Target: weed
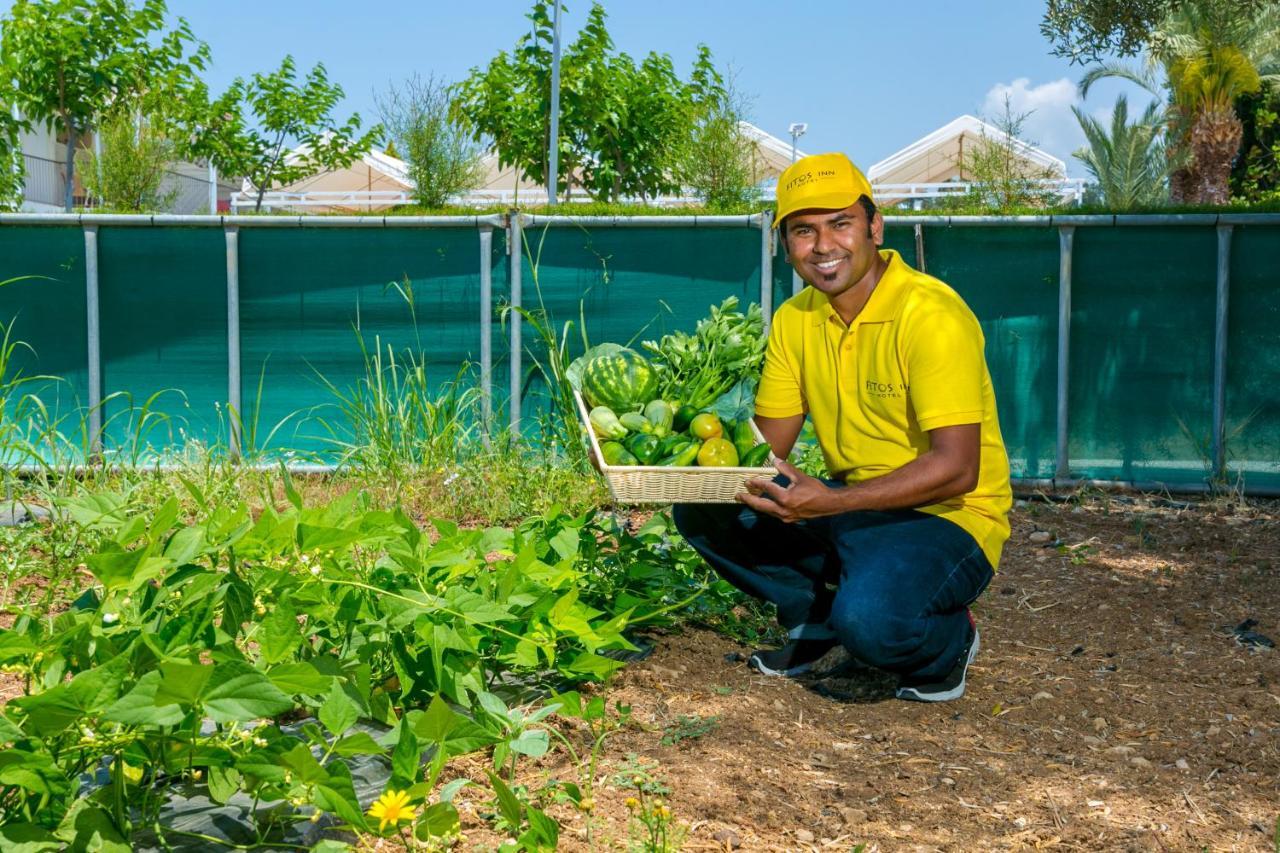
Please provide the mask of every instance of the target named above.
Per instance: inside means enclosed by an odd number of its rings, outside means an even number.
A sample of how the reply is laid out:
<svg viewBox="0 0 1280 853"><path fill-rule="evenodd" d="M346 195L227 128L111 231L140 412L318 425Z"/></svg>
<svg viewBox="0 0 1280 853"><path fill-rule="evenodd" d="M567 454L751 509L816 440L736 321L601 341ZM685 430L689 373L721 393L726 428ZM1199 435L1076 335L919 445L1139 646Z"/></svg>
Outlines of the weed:
<svg viewBox="0 0 1280 853"><path fill-rule="evenodd" d="M719 716L715 715L707 717L696 715L680 715L675 722L665 727L660 743L665 746L672 746L683 740L689 740L698 739L716 730L719 724Z"/></svg>

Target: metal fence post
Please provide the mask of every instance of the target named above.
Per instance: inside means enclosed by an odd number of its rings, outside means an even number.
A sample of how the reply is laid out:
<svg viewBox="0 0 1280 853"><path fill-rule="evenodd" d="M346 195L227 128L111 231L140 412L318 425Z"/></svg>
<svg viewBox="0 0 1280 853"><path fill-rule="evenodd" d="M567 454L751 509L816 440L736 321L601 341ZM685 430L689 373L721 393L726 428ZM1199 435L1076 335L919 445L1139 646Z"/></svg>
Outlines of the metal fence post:
<svg viewBox="0 0 1280 853"><path fill-rule="evenodd" d="M242 453L242 423L240 325L240 298L238 252L238 226L228 224L225 228L226 260L228 374L227 398L230 456L233 461L239 461Z"/></svg>
<svg viewBox="0 0 1280 853"><path fill-rule="evenodd" d="M1059 299L1057 364L1057 402L1055 479L1066 479L1070 478L1069 441L1069 371L1072 292L1072 270L1074 226L1067 225L1059 227L1060 245Z"/></svg>
<svg viewBox="0 0 1280 853"><path fill-rule="evenodd" d="M1230 260L1233 225L1217 225L1217 263L1213 387L1213 427L1212 442L1213 478L1221 483L1226 475L1226 438L1225 411L1227 376L1228 334L1228 315L1230 280Z"/></svg>
<svg viewBox="0 0 1280 853"><path fill-rule="evenodd" d="M102 454L102 410L100 313L99 284L98 225L84 225L86 271L87 357L90 454L96 458Z"/></svg>
<svg viewBox="0 0 1280 853"><path fill-rule="evenodd" d="M493 230L491 225L483 224L479 230L480 260L480 385L484 443L488 445L493 413L492 404L492 248Z"/></svg>
<svg viewBox="0 0 1280 853"><path fill-rule="evenodd" d="M760 217L761 239L760 249L761 255L761 263L760 302L764 325L764 330L767 335L771 322L771 316L773 312L773 271L772 267L773 255L773 235L772 224L773 212L765 210Z"/></svg>
<svg viewBox="0 0 1280 853"><path fill-rule="evenodd" d="M914 232L916 259L916 269L922 273L927 272L924 241L923 226L919 223L914 223Z"/></svg>
<svg viewBox="0 0 1280 853"><path fill-rule="evenodd" d="M510 256L510 304L512 309L510 315L510 350L509 355L510 377L510 428L513 433L518 434L521 420L521 402L520 398L522 365L522 317L518 309L522 307L521 279L522 269L522 229L521 214L517 211L513 211L509 217L508 236L508 252Z"/></svg>

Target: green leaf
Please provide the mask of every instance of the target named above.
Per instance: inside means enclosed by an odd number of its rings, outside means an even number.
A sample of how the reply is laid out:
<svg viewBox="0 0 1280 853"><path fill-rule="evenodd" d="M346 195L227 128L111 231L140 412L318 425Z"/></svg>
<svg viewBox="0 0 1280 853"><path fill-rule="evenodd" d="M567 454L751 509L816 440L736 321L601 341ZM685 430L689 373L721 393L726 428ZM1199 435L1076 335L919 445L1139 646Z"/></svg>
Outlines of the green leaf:
<svg viewBox="0 0 1280 853"><path fill-rule="evenodd" d="M215 666L212 686L206 691L203 702L206 713L216 723L242 722L265 717L272 717L294 708L294 701L272 684L265 674L243 662L233 661Z"/></svg>
<svg viewBox="0 0 1280 853"><path fill-rule="evenodd" d="M297 619L297 612L287 598L278 601L272 610L262 619L254 636L260 644L260 653L264 661L270 664L281 662L291 657L304 640Z"/></svg>
<svg viewBox="0 0 1280 853"><path fill-rule="evenodd" d="M133 591L149 580L157 576L172 564L167 558L148 556L147 549L139 549L132 551L110 551L92 555L86 558L86 563L90 570L109 592L121 590Z"/></svg>
<svg viewBox="0 0 1280 853"><path fill-rule="evenodd" d="M194 706L200 702L214 669L213 665L205 665L174 662L160 663L159 671L162 678L155 692L155 703L159 705L176 704L188 707Z"/></svg>
<svg viewBox="0 0 1280 853"><path fill-rule="evenodd" d="M41 827L28 823L8 823L0 826L0 847L7 853L55 853L63 849L63 845L53 833Z"/></svg>
<svg viewBox="0 0 1280 853"><path fill-rule="evenodd" d="M550 746L548 733L544 730L528 730L523 732L514 740L510 741L509 746L513 752L532 757L538 757L546 754Z"/></svg>
<svg viewBox="0 0 1280 853"><path fill-rule="evenodd" d="M0 634L0 663L6 663L16 660L28 659L38 651L38 647L26 636L15 631L3 630Z"/></svg>
<svg viewBox="0 0 1280 853"><path fill-rule="evenodd" d="M355 702L346 692L342 685L336 685L319 709L317 715L321 723L335 736L342 736L359 718L359 707Z"/></svg>
<svg viewBox="0 0 1280 853"><path fill-rule="evenodd" d="M593 676L602 679L625 665L623 662L604 657L590 652L583 652L577 655L574 659L565 669L568 674Z"/></svg>
<svg viewBox="0 0 1280 853"><path fill-rule="evenodd" d="M106 710L103 714L103 719L128 725L172 726L181 722L185 715L179 705L173 703L157 705L156 696L161 680L161 673L157 670L153 670L143 675L132 689Z"/></svg>
<svg viewBox="0 0 1280 853"><path fill-rule="evenodd" d="M69 849L78 853L131 853L132 848L105 810L83 799L73 803L54 834L68 844Z"/></svg>
<svg viewBox="0 0 1280 853"><path fill-rule="evenodd" d="M452 835L460 831L460 819L458 811L450 802L437 802L429 805L424 809L415 828L415 837L421 841Z"/></svg>
<svg viewBox="0 0 1280 853"><path fill-rule="evenodd" d="M294 771L296 781L309 785L327 783L329 779L329 775L316 758L307 744L299 742L291 749L281 755L280 759L283 764Z"/></svg>
<svg viewBox="0 0 1280 853"><path fill-rule="evenodd" d="M344 762L334 762L330 767L330 778L328 783L319 785L314 789L313 803L323 810L337 815L349 824L358 829L367 831L369 827L364 815L361 811L349 769Z"/></svg>
<svg viewBox="0 0 1280 853"><path fill-rule="evenodd" d="M203 527L198 526L180 528L172 537L165 548L164 555L176 564L180 565L192 562L198 556L204 553L206 549L205 532Z"/></svg>
<svg viewBox="0 0 1280 853"><path fill-rule="evenodd" d="M550 539L549 543L562 559L567 560L577 557L579 545L579 531L575 528L565 527Z"/></svg>
<svg viewBox="0 0 1280 853"><path fill-rule="evenodd" d="M399 738L391 754L392 774L391 787L403 788L413 783L418 776L421 756L418 740L407 719L401 719Z"/></svg>
<svg viewBox="0 0 1280 853"><path fill-rule="evenodd" d="M22 738L23 734L19 726L0 713L0 744L13 742Z"/></svg>
<svg viewBox="0 0 1280 853"><path fill-rule="evenodd" d="M518 799L504 781L491 770L487 773L498 801L500 813L511 827L520 827L523 823L523 807Z"/></svg>
<svg viewBox="0 0 1280 853"><path fill-rule="evenodd" d="M331 689L334 683L334 677L320 673L311 662L302 661L293 663L281 663L270 668L267 672L268 679L283 692L291 695L296 694L319 696Z"/></svg>
<svg viewBox="0 0 1280 853"><path fill-rule="evenodd" d="M220 804L225 804L239 789L241 778L240 772L234 768L226 768L212 765L208 770L208 788L211 799Z"/></svg>
<svg viewBox="0 0 1280 853"><path fill-rule="evenodd" d="M343 737L334 744L333 753L343 757L349 757L357 755L381 755L385 753L385 749L367 732L356 732Z"/></svg>
<svg viewBox="0 0 1280 853"><path fill-rule="evenodd" d="M557 822L542 811L531 806L527 811L527 815L530 825L530 834L547 849L555 850L558 844L559 832L559 826Z"/></svg>
<svg viewBox="0 0 1280 853"><path fill-rule="evenodd" d="M292 478L284 462L280 461L280 467L284 491L288 501L298 510L302 510L303 506L302 498L296 490L292 482Z"/></svg>

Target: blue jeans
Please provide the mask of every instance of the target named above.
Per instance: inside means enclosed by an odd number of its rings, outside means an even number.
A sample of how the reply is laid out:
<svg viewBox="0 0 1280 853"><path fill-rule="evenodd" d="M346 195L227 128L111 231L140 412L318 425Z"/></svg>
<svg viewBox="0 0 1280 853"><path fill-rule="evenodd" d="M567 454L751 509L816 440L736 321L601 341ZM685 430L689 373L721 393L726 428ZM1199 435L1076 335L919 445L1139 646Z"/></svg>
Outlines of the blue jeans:
<svg viewBox="0 0 1280 853"><path fill-rule="evenodd" d="M861 511L787 524L741 505L684 504L673 507L677 529L720 575L748 595L775 604L779 621L792 638L837 638L859 662L915 679L928 680L946 676L965 647L969 629L967 606L978 597L993 577L993 570L973 536L948 520L914 510Z"/></svg>

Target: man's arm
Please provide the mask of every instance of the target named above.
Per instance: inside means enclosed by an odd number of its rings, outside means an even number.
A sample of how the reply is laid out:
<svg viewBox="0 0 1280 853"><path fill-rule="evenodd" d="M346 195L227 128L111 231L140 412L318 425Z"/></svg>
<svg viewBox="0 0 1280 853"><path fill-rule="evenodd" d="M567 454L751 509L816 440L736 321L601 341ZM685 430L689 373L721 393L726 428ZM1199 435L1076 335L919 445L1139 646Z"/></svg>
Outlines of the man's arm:
<svg viewBox="0 0 1280 853"><path fill-rule="evenodd" d="M858 510L884 510L912 508L932 504L971 491L977 485L980 459L980 424L968 424L939 428L929 431L930 449L911 462L883 476L843 487L833 488L784 462L777 466L792 482L785 488L767 480L758 479L748 482L749 493L738 495L739 500L756 510L770 514L788 522Z"/></svg>
<svg viewBox="0 0 1280 853"><path fill-rule="evenodd" d="M804 413L790 417L774 418L756 415L754 421L761 434L770 446L775 456L783 460L787 459L802 429L805 417Z"/></svg>

